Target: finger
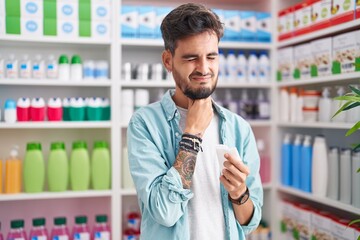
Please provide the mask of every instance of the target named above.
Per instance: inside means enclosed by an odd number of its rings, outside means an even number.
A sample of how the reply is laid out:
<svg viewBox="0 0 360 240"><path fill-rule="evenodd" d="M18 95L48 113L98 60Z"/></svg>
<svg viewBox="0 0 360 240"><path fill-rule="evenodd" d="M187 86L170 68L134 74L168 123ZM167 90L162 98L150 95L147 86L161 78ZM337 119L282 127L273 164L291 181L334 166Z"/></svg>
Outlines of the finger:
<svg viewBox="0 0 360 240"><path fill-rule="evenodd" d="M246 179L246 175L238 171L237 174L234 174L228 170L224 168L222 171L222 173L228 181L234 185L235 187L239 187L242 183L244 183Z"/></svg>
<svg viewBox="0 0 360 240"><path fill-rule="evenodd" d="M224 168L230 171L232 174L237 175L244 174L244 176L248 176L249 175L248 170L248 168L245 164L244 167L245 165L244 169L243 167L244 171L242 171L232 163L230 161L226 160L225 160L223 164Z"/></svg>
<svg viewBox="0 0 360 240"><path fill-rule="evenodd" d="M231 155L227 153L223 156L238 169L242 172L248 175L250 174L249 168L241 161L242 160L235 157L236 156L231 156Z"/></svg>

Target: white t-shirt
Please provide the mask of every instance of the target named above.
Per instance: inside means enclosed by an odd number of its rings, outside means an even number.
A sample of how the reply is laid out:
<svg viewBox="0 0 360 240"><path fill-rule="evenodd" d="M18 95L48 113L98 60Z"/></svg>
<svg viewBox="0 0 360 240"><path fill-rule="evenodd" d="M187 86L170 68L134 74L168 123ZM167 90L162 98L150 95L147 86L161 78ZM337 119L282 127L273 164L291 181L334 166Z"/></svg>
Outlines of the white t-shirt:
<svg viewBox="0 0 360 240"><path fill-rule="evenodd" d="M206 130L203 136L202 146L203 152L199 151L196 162L194 174L192 178L192 182L191 189L195 196L189 200L188 207L188 211L190 231L190 240L197 240L209 239L214 240L224 240L225 236L225 227L224 216L221 202L220 181L220 168L217 160L215 147L219 142L219 117L215 114L210 124ZM177 107L181 115L180 126L184 131L186 120L187 110L182 108Z"/></svg>

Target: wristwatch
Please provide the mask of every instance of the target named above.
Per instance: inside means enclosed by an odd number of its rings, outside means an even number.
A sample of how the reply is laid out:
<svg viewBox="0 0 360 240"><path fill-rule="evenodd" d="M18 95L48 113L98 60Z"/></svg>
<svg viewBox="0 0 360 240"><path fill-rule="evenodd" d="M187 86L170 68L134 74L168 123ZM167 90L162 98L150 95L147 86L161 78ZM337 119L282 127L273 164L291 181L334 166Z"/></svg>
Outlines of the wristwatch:
<svg viewBox="0 0 360 240"><path fill-rule="evenodd" d="M230 196L230 194L228 194L228 199L233 203L239 205L243 205L241 204L247 203L245 202L249 199L250 195L248 187L246 187L246 191L237 199L232 199Z"/></svg>

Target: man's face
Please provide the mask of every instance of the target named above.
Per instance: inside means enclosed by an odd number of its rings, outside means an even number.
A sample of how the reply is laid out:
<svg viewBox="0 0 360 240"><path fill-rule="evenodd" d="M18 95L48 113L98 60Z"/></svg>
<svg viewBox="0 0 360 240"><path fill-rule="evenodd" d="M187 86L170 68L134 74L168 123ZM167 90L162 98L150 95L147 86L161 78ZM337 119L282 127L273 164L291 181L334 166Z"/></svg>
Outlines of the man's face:
<svg viewBox="0 0 360 240"><path fill-rule="evenodd" d="M171 69L177 87L190 99L201 99L209 97L215 89L217 84L219 63L218 56L218 39L215 33L205 32L194 36L191 36L181 40L178 40L174 55L171 62Z"/></svg>

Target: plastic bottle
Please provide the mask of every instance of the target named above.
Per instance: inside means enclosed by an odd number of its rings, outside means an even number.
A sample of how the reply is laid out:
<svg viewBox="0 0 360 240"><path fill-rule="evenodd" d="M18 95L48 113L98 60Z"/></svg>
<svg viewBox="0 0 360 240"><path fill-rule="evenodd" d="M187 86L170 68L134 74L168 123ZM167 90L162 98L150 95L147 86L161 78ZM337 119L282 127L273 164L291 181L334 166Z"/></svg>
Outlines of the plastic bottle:
<svg viewBox="0 0 360 240"><path fill-rule="evenodd" d="M40 56L39 54L35 56L35 60L33 62L33 69L32 74L33 72L33 78L37 79L41 79L45 78L45 66L44 59L43 61L41 54Z"/></svg>
<svg viewBox="0 0 360 240"><path fill-rule="evenodd" d="M281 161L281 165L282 169L281 170L281 174L282 184L286 186L291 186L292 184L292 175L291 177L292 169L292 151L291 134L286 133L284 138L283 141L282 146Z"/></svg>
<svg viewBox="0 0 360 240"><path fill-rule="evenodd" d="M248 78L247 68L248 70L248 64L247 59L243 51L239 51L239 53L237 57L237 82L244 83L248 81L247 76Z"/></svg>
<svg viewBox="0 0 360 240"><path fill-rule="evenodd" d="M4 193L3 192L3 162L0 158L0 194ZM1 221L0 223L0 235L1 233Z"/></svg>
<svg viewBox="0 0 360 240"><path fill-rule="evenodd" d="M30 113L32 122L33 121L44 121L45 119L45 102L43 98L39 97L35 98L33 98L31 102Z"/></svg>
<svg viewBox="0 0 360 240"><path fill-rule="evenodd" d="M322 92L322 96L319 101L319 121L322 122L329 122L331 119L331 100L329 96L330 96L330 91L328 87L324 87Z"/></svg>
<svg viewBox="0 0 360 240"><path fill-rule="evenodd" d="M248 76L247 78L249 83L258 83L259 81L259 65L258 58L255 52L250 52L248 59Z"/></svg>
<svg viewBox="0 0 360 240"><path fill-rule="evenodd" d="M58 72L58 78L59 80L68 81L70 80L70 66L68 57L66 55L62 55L59 57Z"/></svg>
<svg viewBox="0 0 360 240"><path fill-rule="evenodd" d="M346 114L346 122L351 123L357 123L360 119L360 107L355 107L351 109L350 109L345 112ZM359 85L353 84L352 83L352 87L353 87L359 91L360 91Z"/></svg>
<svg viewBox="0 0 360 240"><path fill-rule="evenodd" d="M258 116L255 118L262 119L270 119L270 113L271 109L270 108L270 104L267 98L266 98L263 90L259 89L257 92L257 102Z"/></svg>
<svg viewBox="0 0 360 240"><path fill-rule="evenodd" d="M13 146L10 152L10 157L6 160L5 165L5 193L19 193L21 192L22 184L22 162L18 157L18 146Z"/></svg>
<svg viewBox="0 0 360 240"><path fill-rule="evenodd" d="M79 97L74 97L70 99L70 103L69 116L71 121L84 121L85 119L85 112L86 108L85 107L86 105L83 98Z"/></svg>
<svg viewBox="0 0 360 240"><path fill-rule="evenodd" d="M136 89L135 92L135 110L139 109L140 108L149 104L149 90L147 89Z"/></svg>
<svg viewBox="0 0 360 240"><path fill-rule="evenodd" d="M18 219L20 220L12 220L11 223L11 227L10 231L7 236L7 240L27 240L27 237L24 228L24 220L22 219Z"/></svg>
<svg viewBox="0 0 360 240"><path fill-rule="evenodd" d="M15 101L11 99L7 99L5 102L4 109L4 121L7 123L14 123L18 120L17 119L16 102Z"/></svg>
<svg viewBox="0 0 360 240"><path fill-rule="evenodd" d="M5 66L3 57L2 57L0 53L0 79L6 78L5 77Z"/></svg>
<svg viewBox="0 0 360 240"><path fill-rule="evenodd" d="M90 80L96 79L95 78L95 62L92 60L87 60L83 62L83 79Z"/></svg>
<svg viewBox="0 0 360 240"><path fill-rule="evenodd" d="M57 192L66 191L68 186L69 174L69 164L64 142L51 142L51 148L48 159L48 167L47 171L48 181L48 185L49 191L53 192Z"/></svg>
<svg viewBox="0 0 360 240"><path fill-rule="evenodd" d="M95 217L96 222L93 228L91 240L110 240L111 238L111 231L110 227L107 222L107 215L96 215L96 219Z"/></svg>
<svg viewBox="0 0 360 240"><path fill-rule="evenodd" d="M219 52L219 73L218 77L220 82L225 82L226 80L226 58L225 58L223 50L220 49Z"/></svg>
<svg viewBox="0 0 360 240"><path fill-rule="evenodd" d="M337 110L341 107L341 105L345 102L337 100L333 99L332 101L331 108L331 113L334 114L338 111ZM332 121L335 122L345 122L346 120L346 116L345 112L342 112L337 115L337 116L332 118ZM337 86L337 96L343 96L345 93L344 87L340 86Z"/></svg>
<svg viewBox="0 0 360 240"><path fill-rule="evenodd" d="M0 221L0 240L4 240L3 235L1 231L1 226L2 228L1 223Z"/></svg>
<svg viewBox="0 0 360 240"><path fill-rule="evenodd" d="M62 102L63 112L63 119L64 121L68 121L72 120L70 118L70 103L71 99L69 98L64 98Z"/></svg>
<svg viewBox="0 0 360 240"><path fill-rule="evenodd" d="M86 142L82 141L77 141L73 143L72 150L70 158L70 181L71 189L76 191L87 190L89 189L90 179L90 164L89 155Z"/></svg>
<svg viewBox="0 0 360 240"><path fill-rule="evenodd" d="M102 109L102 120L107 121L109 121L111 117L111 113L110 100L109 98L102 98L102 105L101 103Z"/></svg>
<svg viewBox="0 0 360 240"><path fill-rule="evenodd" d="M330 147L329 154L329 169L328 176L329 182L327 192L327 196L332 199L337 200L339 200L339 171L340 167L339 162L339 148L337 147Z"/></svg>
<svg viewBox="0 0 360 240"><path fill-rule="evenodd" d="M130 173L129 163L128 154L128 149L126 145L122 150L122 165L121 170L122 168L122 175L121 173L122 179L122 188L125 189L133 189L135 188L134 183L132 177Z"/></svg>
<svg viewBox="0 0 360 240"><path fill-rule="evenodd" d="M312 191L314 195L321 197L326 197L327 186L328 182L328 156L326 140L325 140L324 136L320 135L319 135L315 137L313 146L312 163Z"/></svg>
<svg viewBox="0 0 360 240"><path fill-rule="evenodd" d="M49 55L47 60L46 67L46 77L49 79L57 79L58 77L58 64L54 56L55 55Z"/></svg>
<svg viewBox="0 0 360 240"><path fill-rule="evenodd" d="M83 75L83 70L82 63L81 59L79 55L74 55L71 60L70 72L70 76L71 80L78 81L82 80L83 78L82 73Z"/></svg>
<svg viewBox="0 0 360 240"><path fill-rule="evenodd" d="M237 58L236 58L234 50L229 50L227 55L226 58L226 81L229 82L236 82L237 80L237 67L238 69L237 62Z"/></svg>
<svg viewBox="0 0 360 240"><path fill-rule="evenodd" d="M73 228L72 237L73 240L90 240L90 232L89 228L87 224L87 217L85 216L79 216L75 217L75 224Z"/></svg>
<svg viewBox="0 0 360 240"><path fill-rule="evenodd" d="M264 183L269 183L270 181L271 170L270 159L268 155L266 155L265 150L265 143L263 139L258 139L257 142L257 146L260 157L260 176L263 184Z"/></svg>
<svg viewBox="0 0 360 240"><path fill-rule="evenodd" d="M92 183L93 189L98 190L103 190L110 189L111 175L111 161L108 143L104 141L98 141L96 142L95 142L91 158L91 173Z"/></svg>
<svg viewBox="0 0 360 240"><path fill-rule="evenodd" d="M45 225L46 221L45 218L36 218L32 220L32 224L33 226L31 230L30 231L29 240L47 240L48 238L48 233L46 227L45 229Z"/></svg>
<svg viewBox="0 0 360 240"><path fill-rule="evenodd" d="M31 78L32 74L32 67L31 60L30 60L28 55L26 53L24 56L23 54L22 60L20 62L20 67L19 74L20 78L25 78L23 79Z"/></svg>
<svg viewBox="0 0 360 240"><path fill-rule="evenodd" d="M268 55L264 50L263 52L261 52L259 60L259 82L262 83L266 83L270 82L271 75L270 74L270 63Z"/></svg>
<svg viewBox="0 0 360 240"><path fill-rule="evenodd" d="M290 89L290 93L289 97L290 101L290 122L296 122L297 114L298 116L297 109L298 111L297 105L297 101L298 97L297 90L295 87L291 87Z"/></svg>
<svg viewBox="0 0 360 240"><path fill-rule="evenodd" d="M31 120L30 109L31 102L29 98L19 98L17 102L17 109L16 107L17 113L17 121L29 121Z"/></svg>
<svg viewBox="0 0 360 240"><path fill-rule="evenodd" d="M107 61L97 61L95 64L95 75L97 80L108 80L109 78L109 65Z"/></svg>
<svg viewBox="0 0 360 240"><path fill-rule="evenodd" d="M296 122L302 122L304 118L303 117L304 98L304 90L305 89L301 88L299 90L298 98L297 96L296 109Z"/></svg>
<svg viewBox="0 0 360 240"><path fill-rule="evenodd" d="M68 229L66 225L66 218L64 217L56 217L58 218L54 218L54 226L51 233L51 240L70 240L70 235Z"/></svg>
<svg viewBox="0 0 360 240"><path fill-rule="evenodd" d="M290 119L290 111L289 100L290 102L289 94L287 88L283 87L282 87L280 91L280 101L279 110L280 120L285 123L286 121L287 123Z"/></svg>
<svg viewBox="0 0 360 240"><path fill-rule="evenodd" d="M248 91L247 89L243 89L241 93L241 97L239 103L239 108L238 106L239 115L245 119L252 119L253 117L253 102L249 99L248 95Z"/></svg>
<svg viewBox="0 0 360 240"><path fill-rule="evenodd" d="M358 172L357 172L360 167L360 151L359 149L355 151L354 151L352 155L352 168L351 172L352 178L352 201L351 201L353 206L357 208L360 208L360 189L358 185L359 184L354 184L360 182L360 173Z"/></svg>
<svg viewBox="0 0 360 240"><path fill-rule="evenodd" d="M63 113L62 102L60 98L52 97L54 98L49 98L47 105L47 119L50 121L61 121L63 118Z"/></svg>
<svg viewBox="0 0 360 240"><path fill-rule="evenodd" d="M23 171L24 177L24 192L29 193L35 193L42 192L44 188L45 178L45 165L41 147L41 144L37 142L31 142L27 144L27 148L24 159L24 167Z"/></svg>
<svg viewBox="0 0 360 240"><path fill-rule="evenodd" d="M225 98L223 102L223 106L232 112L237 114L238 112L238 105L237 101L234 100L231 92L230 89L226 89L225 94Z"/></svg>
<svg viewBox="0 0 360 240"><path fill-rule="evenodd" d="M301 171L300 186L301 190L305 191L310 193L312 191L311 187L312 183L311 181L312 171L312 154L313 150L311 142L311 136L309 135L305 135L303 143L301 147L301 156L300 173Z"/></svg>
<svg viewBox="0 0 360 240"><path fill-rule="evenodd" d="M294 143L292 146L292 186L295 188L300 189L300 185L301 177L302 173L300 172L301 166L301 158L302 160L301 152L301 148L303 136L300 134L296 134L295 138Z"/></svg>
<svg viewBox="0 0 360 240"><path fill-rule="evenodd" d="M91 97L93 98L88 98L88 101L86 109L87 115L86 113L87 118L86 119L90 121L101 121L102 119L102 99L98 97Z"/></svg>
<svg viewBox="0 0 360 240"><path fill-rule="evenodd" d="M135 207L131 207L129 213L128 211L127 218L128 222L127 227L134 230L136 234L138 234L140 233L141 217L140 213L136 210L135 211Z"/></svg>
<svg viewBox="0 0 360 240"><path fill-rule="evenodd" d="M352 181L351 173L352 175L351 168L351 164L352 166L351 159L352 152L350 148L345 148L341 150L340 159L340 195L339 200L344 203L346 204L350 204L352 196L351 197L352 184L351 179Z"/></svg>
<svg viewBox="0 0 360 240"><path fill-rule="evenodd" d="M8 59L5 64L6 65L5 69L6 73L6 78L12 78L10 79L18 78L18 63L17 59L16 59L14 54L10 54Z"/></svg>

